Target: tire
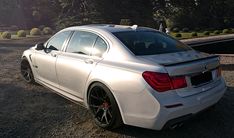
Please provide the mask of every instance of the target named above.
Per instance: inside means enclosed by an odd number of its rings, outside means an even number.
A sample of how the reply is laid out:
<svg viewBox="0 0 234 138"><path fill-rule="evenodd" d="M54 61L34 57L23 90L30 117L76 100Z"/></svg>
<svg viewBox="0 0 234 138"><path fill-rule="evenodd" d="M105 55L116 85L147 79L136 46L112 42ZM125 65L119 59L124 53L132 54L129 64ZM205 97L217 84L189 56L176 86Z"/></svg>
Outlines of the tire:
<svg viewBox="0 0 234 138"><path fill-rule="evenodd" d="M111 92L104 84L100 83L94 83L90 88L88 92L88 104L94 119L96 125L105 129L113 129L119 127L123 124L119 109L115 99Z"/></svg>
<svg viewBox="0 0 234 138"><path fill-rule="evenodd" d="M33 84L31 83L35 83L34 76L32 70L28 61L26 60L28 59L23 58L21 62L20 68L21 72L21 75L25 82Z"/></svg>

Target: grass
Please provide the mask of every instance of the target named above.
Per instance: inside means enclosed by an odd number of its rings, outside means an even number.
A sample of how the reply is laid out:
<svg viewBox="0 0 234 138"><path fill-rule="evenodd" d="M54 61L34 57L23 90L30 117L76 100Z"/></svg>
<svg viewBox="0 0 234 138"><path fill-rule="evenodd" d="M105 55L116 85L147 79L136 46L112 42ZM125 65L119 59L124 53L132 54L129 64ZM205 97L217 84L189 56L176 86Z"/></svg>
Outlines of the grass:
<svg viewBox="0 0 234 138"><path fill-rule="evenodd" d="M199 36L195 36L195 37L191 35L193 33L191 32L181 32L179 33L183 36L178 38L179 37L175 37L175 35L178 33L171 32L170 35L175 38L178 39L188 39L195 38L204 37L213 36L222 35L226 35L223 33L218 34L210 33L210 35L207 35L209 36L203 34L203 32L197 32L197 35Z"/></svg>
<svg viewBox="0 0 234 138"><path fill-rule="evenodd" d="M171 32L170 35L175 38L178 39L189 39L193 38L206 37L211 36L224 35L224 33L216 34L212 33L214 32L210 33L211 34L207 36L206 34L205 36L203 32L197 32L197 35L199 36L194 36L190 35L193 33L191 32L178 32L183 36L181 37L176 37L174 36L178 33ZM12 34L12 38L11 39L17 40L17 39L32 38L37 37L41 37L39 36L31 36L30 34L30 30L25 30L27 35L26 37L22 37L22 38L17 36L17 31L8 31ZM233 31L232 35L234 32L234 29L232 29L232 33ZM1 37L0 38L0 40L3 40ZM2 32L0 32L0 36L1 35Z"/></svg>

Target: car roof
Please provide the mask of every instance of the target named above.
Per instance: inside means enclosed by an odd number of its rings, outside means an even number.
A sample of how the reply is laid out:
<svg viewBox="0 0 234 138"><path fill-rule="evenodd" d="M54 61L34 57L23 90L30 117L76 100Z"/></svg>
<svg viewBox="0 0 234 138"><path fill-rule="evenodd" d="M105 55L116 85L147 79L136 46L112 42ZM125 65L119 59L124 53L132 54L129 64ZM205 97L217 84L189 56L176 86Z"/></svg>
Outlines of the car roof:
<svg viewBox="0 0 234 138"><path fill-rule="evenodd" d="M145 27L138 27L137 25L129 26L122 25L108 24L89 24L91 25L75 26L64 29L66 30L70 30L70 29L74 30L85 29L89 29L98 31L99 30L105 31L113 33L114 32L118 32L133 31L156 31L156 30L151 28Z"/></svg>

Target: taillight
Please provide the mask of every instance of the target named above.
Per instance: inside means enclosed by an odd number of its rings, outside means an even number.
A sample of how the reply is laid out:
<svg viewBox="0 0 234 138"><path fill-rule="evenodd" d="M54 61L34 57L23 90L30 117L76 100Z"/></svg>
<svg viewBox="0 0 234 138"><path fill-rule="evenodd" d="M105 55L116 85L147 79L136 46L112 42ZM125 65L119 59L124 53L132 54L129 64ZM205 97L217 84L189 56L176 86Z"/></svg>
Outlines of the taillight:
<svg viewBox="0 0 234 138"><path fill-rule="evenodd" d="M184 76L178 77L171 77L166 73L161 73L148 71L144 71L142 75L146 82L154 89L159 92L162 92L175 89L182 88L186 87L187 85L186 80Z"/></svg>
<svg viewBox="0 0 234 138"><path fill-rule="evenodd" d="M217 77L219 77L223 74L221 74L222 70L221 72L221 67L218 67L216 73L217 71Z"/></svg>
<svg viewBox="0 0 234 138"><path fill-rule="evenodd" d="M185 76L180 76L182 77L171 77L172 82L174 90L175 89L187 87L187 85L186 81Z"/></svg>
<svg viewBox="0 0 234 138"><path fill-rule="evenodd" d="M147 72L145 72L142 74L144 79L145 79L145 80L151 87L159 92L161 92L172 89L173 87L171 83L171 81L169 75L166 73L160 73L145 71Z"/></svg>

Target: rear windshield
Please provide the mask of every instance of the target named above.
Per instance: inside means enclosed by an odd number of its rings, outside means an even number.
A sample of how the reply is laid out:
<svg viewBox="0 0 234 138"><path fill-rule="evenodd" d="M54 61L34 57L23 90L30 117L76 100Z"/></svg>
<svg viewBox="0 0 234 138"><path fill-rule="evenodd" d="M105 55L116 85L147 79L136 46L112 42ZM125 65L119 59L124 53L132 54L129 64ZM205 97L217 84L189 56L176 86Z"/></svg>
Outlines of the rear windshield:
<svg viewBox="0 0 234 138"><path fill-rule="evenodd" d="M191 50L191 48L177 40L176 40L171 37L159 32L153 31L131 31L127 32L114 32L113 34L130 50L136 55L151 55L169 53L181 52L184 51Z"/></svg>

